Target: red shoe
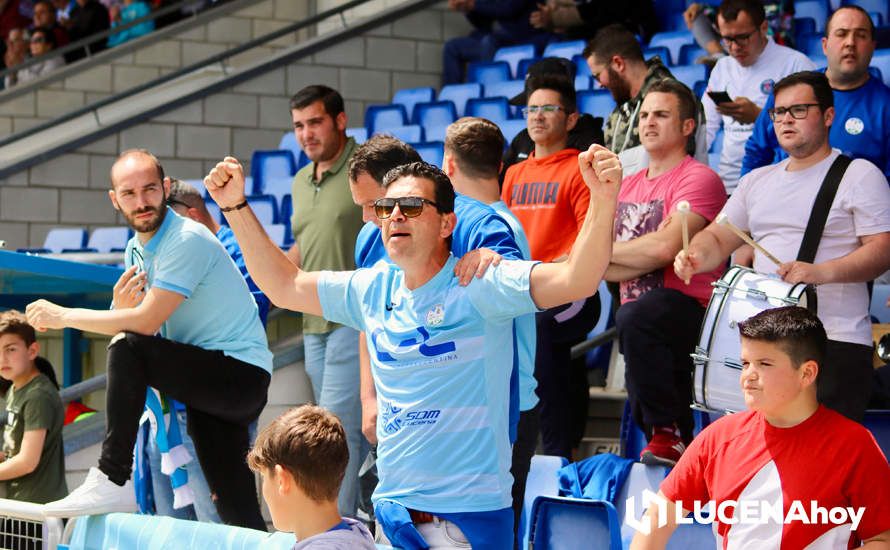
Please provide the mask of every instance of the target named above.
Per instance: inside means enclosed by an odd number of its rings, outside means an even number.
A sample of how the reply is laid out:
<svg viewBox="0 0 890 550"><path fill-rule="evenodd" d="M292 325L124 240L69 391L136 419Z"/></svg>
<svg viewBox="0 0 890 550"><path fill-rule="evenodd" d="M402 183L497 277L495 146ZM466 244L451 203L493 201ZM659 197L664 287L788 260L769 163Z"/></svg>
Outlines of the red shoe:
<svg viewBox="0 0 890 550"><path fill-rule="evenodd" d="M641 463L649 465L655 465L674 466L685 451L686 447L679 435L676 432L674 426L668 427L655 427L652 439L641 453L640 458Z"/></svg>

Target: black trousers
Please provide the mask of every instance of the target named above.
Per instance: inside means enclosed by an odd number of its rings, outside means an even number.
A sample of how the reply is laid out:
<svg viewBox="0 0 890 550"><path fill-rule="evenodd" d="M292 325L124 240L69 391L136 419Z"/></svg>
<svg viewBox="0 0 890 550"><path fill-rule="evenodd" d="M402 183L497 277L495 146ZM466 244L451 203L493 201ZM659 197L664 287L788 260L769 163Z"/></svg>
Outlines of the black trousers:
<svg viewBox="0 0 890 550"><path fill-rule="evenodd" d="M638 300L620 305L616 317L620 347L625 359L626 388L633 418L649 437L654 426L668 426L677 424L686 440L692 440L693 419L690 407L693 395L692 380L693 363L690 356L698 340L705 310L697 300L673 289L655 288L642 295Z"/></svg>
<svg viewBox="0 0 890 550"><path fill-rule="evenodd" d="M107 427L98 466L114 483L123 484L130 476L138 424L143 411L147 387L154 387L164 394L185 404L187 408L188 432L194 442L196 452L211 491L217 498L215 503L221 518L226 524L266 530L259 508L254 474L248 468L245 458L249 448L248 425L257 419L266 402L270 375L263 369L227 356L220 351L212 351L154 336L148 336L127 332L113 338L108 349Z"/></svg>
<svg viewBox="0 0 890 550"><path fill-rule="evenodd" d="M874 377L873 358L873 347L860 344L829 340L827 344L826 355L817 378L817 394L819 402L854 421L861 423L871 395Z"/></svg>
<svg viewBox="0 0 890 550"><path fill-rule="evenodd" d="M535 376L538 382L537 392L540 399L540 421L543 453L548 455L563 456L571 460L571 450L579 445L584 432L589 401L589 389L584 358L571 359L571 347L583 341L595 325L600 313L599 295L594 295L586 300L553 308L536 314L537 342Z"/></svg>
<svg viewBox="0 0 890 550"><path fill-rule="evenodd" d="M514 517L514 532L518 530L520 517L523 505L526 483L530 468L530 462L536 450L540 426L539 421L540 403L532 409L520 412L517 434L517 438L513 445L512 454L511 474L514 479L512 494Z"/></svg>

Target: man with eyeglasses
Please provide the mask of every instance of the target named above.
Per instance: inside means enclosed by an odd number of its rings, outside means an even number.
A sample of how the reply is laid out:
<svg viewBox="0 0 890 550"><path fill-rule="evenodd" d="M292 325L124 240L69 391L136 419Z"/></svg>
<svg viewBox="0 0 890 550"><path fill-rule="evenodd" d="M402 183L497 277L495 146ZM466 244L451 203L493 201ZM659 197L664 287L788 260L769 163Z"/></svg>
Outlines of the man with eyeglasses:
<svg viewBox="0 0 890 550"><path fill-rule="evenodd" d="M568 132L575 126L578 116L574 83L566 77L558 75L542 75L526 80L527 104L523 109L529 135L536 146L527 160L513 165L506 171L501 197L522 225L528 239L533 260L550 262L566 258L577 235L584 222L590 198L578 167L578 150L567 146ZM570 347L584 340L599 316L600 303L598 295L537 314L537 344L535 372L540 400L540 423L544 453L571 458L582 438L586 422L589 397L584 358L572 360Z"/></svg>
<svg viewBox="0 0 890 550"><path fill-rule="evenodd" d="M828 19L822 43L828 66L823 70L834 92L835 122L830 129L829 142L849 157L867 159L880 168L890 178L890 104L890 90L879 77L870 73L869 66L875 49L874 26L869 13L857 5L847 5L836 10ZM754 126L753 134L746 144L741 174L745 174L756 168L784 159L788 156L780 146L767 112L774 106L774 98L771 94Z"/></svg>
<svg viewBox="0 0 890 550"><path fill-rule="evenodd" d="M585 221L567 261L559 263L538 263L506 260L463 287L454 272L457 260L450 254L448 239L455 225L454 190L444 172L420 161L393 169L385 176L386 196L374 203L387 253L396 265L380 262L373 267L352 272L304 272L289 262L267 237L249 207L233 209L244 202L244 179L240 164L230 156L216 166L204 180L213 198L227 210L226 216L243 249L248 267L258 284L274 302L288 308L322 314L365 331L372 341L371 360L380 408L378 458L380 481L374 496L376 516L382 525L381 533L395 546L406 548L511 548L513 543L507 401L512 364L513 320L516 316L570 302L595 293L610 254L618 180L615 155L596 145L578 158L591 196ZM444 520L456 524L443 532L436 527Z"/></svg>
<svg viewBox="0 0 890 550"><path fill-rule="evenodd" d="M136 511L134 489L130 480L134 445L149 386L187 406L189 432L221 519L228 524L266 530L257 501L255 478L244 460L250 445L248 427L265 407L273 362L256 306L245 282L220 242L202 225L173 213L165 203L170 188L158 159L146 150L124 151L112 166L110 200L136 233L125 249L127 269L145 270L147 290L138 305L102 310L66 308L41 299L26 307L27 320L38 330L72 328L113 336L108 347L106 404L107 427L97 468L91 468L84 483L64 499L44 505L47 516L62 517Z"/></svg>
<svg viewBox="0 0 890 550"><path fill-rule="evenodd" d="M746 142L752 133L754 123L778 79L795 72L814 69L813 63L801 52L776 44L767 34L767 24L763 4L758 0L724 0L718 9L717 22L723 44L729 55L718 60L710 76L706 94L702 97L707 123L707 142L709 150L722 126L724 133L719 165L716 169L723 180L728 194L732 193L738 184ZM725 91L730 100L716 103L710 95Z"/></svg>
<svg viewBox="0 0 890 550"><path fill-rule="evenodd" d="M789 75L775 85L775 107L769 112L778 141L789 157L776 164L756 169L745 176L723 210L730 222L750 235L783 263L778 268L759 251L754 254L754 269L763 273L776 272L785 282L817 284L817 313L825 326L829 340L824 365L819 372L818 397L822 403L856 421L861 421L871 392L872 376L872 340L867 283L890 268L890 191L886 178L875 165L864 159L854 159L846 169L830 209L813 264L795 260L817 195L827 172L840 153L829 146L829 132L835 120L834 94L824 73L806 71ZM675 258L674 268L678 276L684 279L723 265L732 251L742 244L742 240L727 227L713 223L691 240L687 255L681 251Z"/></svg>

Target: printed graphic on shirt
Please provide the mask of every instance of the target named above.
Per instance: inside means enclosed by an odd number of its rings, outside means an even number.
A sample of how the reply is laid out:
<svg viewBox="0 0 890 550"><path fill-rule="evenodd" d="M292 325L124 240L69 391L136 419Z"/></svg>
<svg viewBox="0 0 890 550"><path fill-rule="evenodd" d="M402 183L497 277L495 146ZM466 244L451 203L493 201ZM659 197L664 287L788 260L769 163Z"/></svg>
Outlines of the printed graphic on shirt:
<svg viewBox="0 0 890 550"><path fill-rule="evenodd" d="M764 95L768 95L772 94L775 83L773 79L767 79L762 81L760 85L760 90Z"/></svg>
<svg viewBox="0 0 890 550"><path fill-rule="evenodd" d="M514 185L511 191L511 208L522 207L533 207L539 205L556 205L560 182L528 182Z"/></svg>
<svg viewBox="0 0 890 550"><path fill-rule="evenodd" d="M650 202L640 203L619 203L616 218L616 241L623 242L630 241L648 233L657 231L664 218L664 202L661 198ZM635 300L650 290L663 286L663 271L659 269L635 279L621 282L621 301Z"/></svg>
<svg viewBox="0 0 890 550"><path fill-rule="evenodd" d="M388 434L393 434L406 427L415 426L430 426L437 423L442 411L437 409L415 410L407 410L403 408L397 407L391 402L384 402L382 418L384 432Z"/></svg>
<svg viewBox="0 0 890 550"><path fill-rule="evenodd" d="M456 346L454 341L449 341L438 344L426 344L430 338L430 334L424 327L420 326L414 330L421 336L422 340L415 338L406 338L395 345L385 342L381 336L385 337L384 329L378 328L372 332L372 343L378 360L382 362L401 362L406 366L417 366L428 363L430 364L457 359L455 354Z"/></svg>
<svg viewBox="0 0 890 550"><path fill-rule="evenodd" d="M857 135L862 133L864 129L864 122L860 118L856 117L851 117L846 120L844 127L847 133L851 135Z"/></svg>

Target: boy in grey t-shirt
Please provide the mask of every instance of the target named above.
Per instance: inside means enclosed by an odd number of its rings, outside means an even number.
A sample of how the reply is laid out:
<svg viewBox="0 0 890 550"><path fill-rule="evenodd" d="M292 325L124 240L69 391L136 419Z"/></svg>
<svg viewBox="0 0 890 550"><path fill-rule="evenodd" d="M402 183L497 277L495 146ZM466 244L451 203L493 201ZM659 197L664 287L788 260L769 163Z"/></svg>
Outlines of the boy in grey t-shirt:
<svg viewBox="0 0 890 550"><path fill-rule="evenodd" d="M285 412L262 430L247 458L250 468L261 473L263 497L268 506L274 527L279 530L294 533L298 541L292 550L319 548L335 550L341 549L374 550L375 546L372 536L364 525L352 519L340 517L337 505L338 493L349 457L344 429L337 417L318 406L304 405Z"/></svg>

